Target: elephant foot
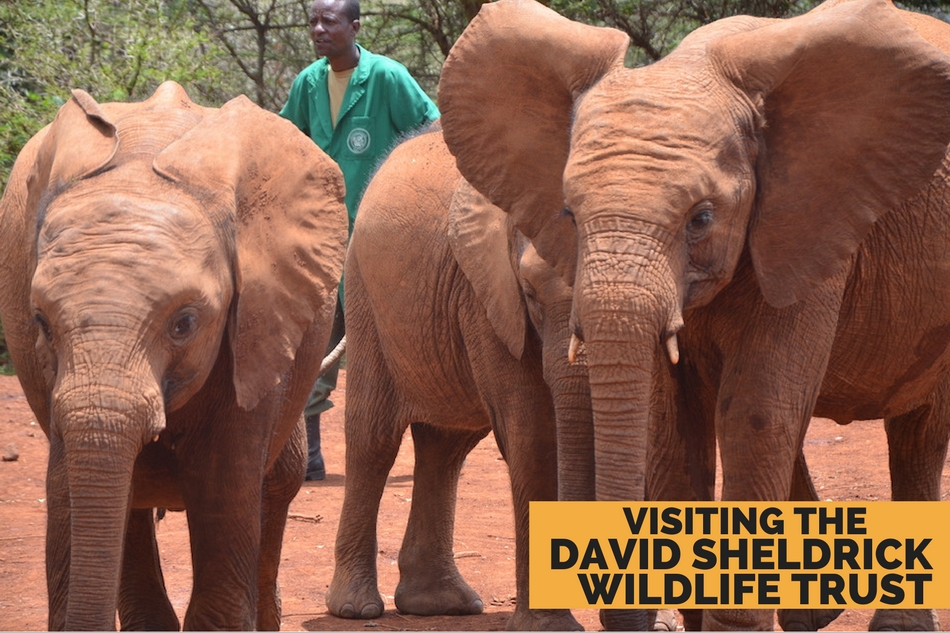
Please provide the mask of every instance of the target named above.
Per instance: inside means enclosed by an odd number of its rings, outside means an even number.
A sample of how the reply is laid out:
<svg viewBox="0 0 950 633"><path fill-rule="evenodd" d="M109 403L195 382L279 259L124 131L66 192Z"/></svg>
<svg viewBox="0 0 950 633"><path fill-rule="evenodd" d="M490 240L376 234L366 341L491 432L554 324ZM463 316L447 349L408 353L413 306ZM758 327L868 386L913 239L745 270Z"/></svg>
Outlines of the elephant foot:
<svg viewBox="0 0 950 633"><path fill-rule="evenodd" d="M162 587L149 592L142 590L133 592L129 586L124 586L120 591L120 600L118 605L119 621L122 631L179 631L181 626L177 614Z"/></svg>
<svg viewBox="0 0 950 633"><path fill-rule="evenodd" d="M381 596L377 588L375 579L367 582L357 582L347 583L339 582L335 573L326 596L326 603L328 611L336 617L348 619L374 619L382 616L384 609L384 604Z"/></svg>
<svg viewBox="0 0 950 633"><path fill-rule="evenodd" d="M941 631L938 614L935 610L919 609L877 609L868 626L870 631Z"/></svg>
<svg viewBox="0 0 950 633"><path fill-rule="evenodd" d="M394 599L397 610L402 613L416 615L476 615L483 612L484 605L479 595L456 573L453 578L435 577L431 580L415 580L401 579L395 592Z"/></svg>
<svg viewBox="0 0 950 633"><path fill-rule="evenodd" d="M774 631L775 619L775 611L770 609L705 609L703 613L703 625L702 630L709 631L733 630L748 631Z"/></svg>
<svg viewBox="0 0 950 633"><path fill-rule="evenodd" d="M668 632L677 631L679 624L675 610L669 609L663 609L655 612L653 619L652 631L666 631Z"/></svg>
<svg viewBox="0 0 950 633"><path fill-rule="evenodd" d="M126 631L180 631L180 623L174 611L169 613L145 614L130 615L120 619L121 630Z"/></svg>
<svg viewBox="0 0 950 633"><path fill-rule="evenodd" d="M538 631L580 631L584 628L579 624L568 609L533 609L523 608L519 605L508 622L506 628L507 630Z"/></svg>
<svg viewBox="0 0 950 633"><path fill-rule="evenodd" d="M778 609L778 618L781 628L785 631L816 631L825 627L837 618L844 611L841 609Z"/></svg>
<svg viewBox="0 0 950 633"><path fill-rule="evenodd" d="M599 614L599 619L605 630L610 631L644 631L651 630L653 625L654 615L648 611L643 609L602 609Z"/></svg>
<svg viewBox="0 0 950 633"><path fill-rule="evenodd" d="M703 631L703 609L679 609L680 617L683 618L683 631Z"/></svg>
<svg viewBox="0 0 950 633"><path fill-rule="evenodd" d="M281 604L278 590L276 597L276 601L272 600L262 601L259 600L256 629L258 631L280 631L281 621ZM261 602L265 602L262 606Z"/></svg>

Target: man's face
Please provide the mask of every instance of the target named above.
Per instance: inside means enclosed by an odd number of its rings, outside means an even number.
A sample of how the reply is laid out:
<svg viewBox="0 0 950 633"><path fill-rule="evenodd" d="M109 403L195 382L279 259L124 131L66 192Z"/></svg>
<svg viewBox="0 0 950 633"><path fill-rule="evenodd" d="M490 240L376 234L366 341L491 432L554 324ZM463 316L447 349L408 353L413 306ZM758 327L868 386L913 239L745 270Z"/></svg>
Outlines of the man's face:
<svg viewBox="0 0 950 633"><path fill-rule="evenodd" d="M357 20L350 20L346 15L344 9L344 0L315 0L311 6L309 21L310 36L313 42L316 55L331 58L345 54L352 49L361 23Z"/></svg>

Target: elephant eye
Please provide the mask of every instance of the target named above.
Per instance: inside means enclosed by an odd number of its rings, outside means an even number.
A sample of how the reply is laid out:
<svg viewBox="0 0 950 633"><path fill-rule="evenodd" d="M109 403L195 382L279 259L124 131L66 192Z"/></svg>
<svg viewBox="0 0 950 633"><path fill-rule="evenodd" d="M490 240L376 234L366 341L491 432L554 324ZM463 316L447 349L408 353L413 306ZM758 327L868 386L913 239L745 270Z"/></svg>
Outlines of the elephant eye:
<svg viewBox="0 0 950 633"><path fill-rule="evenodd" d="M176 343L183 343L192 336L197 329L198 321L197 317L191 310L177 314L169 323L169 335Z"/></svg>
<svg viewBox="0 0 950 633"><path fill-rule="evenodd" d="M53 339L52 331L49 323L44 314L38 312L34 315L33 320L38 326L47 342L52 343Z"/></svg>
<svg viewBox="0 0 950 633"><path fill-rule="evenodd" d="M572 210L566 204L561 211L561 217L569 217L576 226L576 219Z"/></svg>
<svg viewBox="0 0 950 633"><path fill-rule="evenodd" d="M712 209L706 205L697 209L689 220L687 226L687 232L690 238L697 239L703 237L714 221L714 214Z"/></svg>
<svg viewBox="0 0 950 633"><path fill-rule="evenodd" d="M537 297L537 292L532 284L528 280L523 280L522 285L523 292L526 297L534 301Z"/></svg>

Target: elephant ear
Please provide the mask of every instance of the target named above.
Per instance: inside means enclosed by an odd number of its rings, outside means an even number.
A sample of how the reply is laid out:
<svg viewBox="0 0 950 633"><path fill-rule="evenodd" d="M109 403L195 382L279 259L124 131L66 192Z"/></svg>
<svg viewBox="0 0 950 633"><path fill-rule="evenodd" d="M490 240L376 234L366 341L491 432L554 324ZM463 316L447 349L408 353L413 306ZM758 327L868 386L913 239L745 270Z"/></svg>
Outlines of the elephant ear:
<svg viewBox="0 0 950 633"><path fill-rule="evenodd" d="M72 91L72 98L61 107L54 120L48 127L45 137L37 152L33 168L27 180L29 208L36 209L40 200L48 190L59 190L71 183L96 174L110 162L118 147L118 139L116 125L109 120L99 104L85 91L77 89Z"/></svg>
<svg viewBox="0 0 950 633"><path fill-rule="evenodd" d="M476 296L485 308L489 322L514 357L520 360L524 347L526 328L526 309L518 280L512 267L504 212L479 194L465 179L461 179L450 204L448 234L450 246L463 273L471 284Z"/></svg>
<svg viewBox="0 0 950 633"><path fill-rule="evenodd" d="M43 128L24 145L17 157L0 200L0 243L4 252L0 259L0 317L7 347L15 367L17 376L31 407L44 430L49 431L48 397L33 385L44 385L44 371L34 352L39 329L32 315L30 291L36 264L36 201L31 199L29 181L37 182L37 162L46 137L51 129L49 125Z"/></svg>
<svg viewBox="0 0 950 633"><path fill-rule="evenodd" d="M549 231L549 221L561 214L564 204L562 179L570 144L570 130L575 100L612 68L622 65L628 42L627 36L618 30L593 27L570 21L533 0L502 0L484 5L451 50L443 67L438 94L445 140L464 178L496 205L511 214L519 230L531 239L539 253L567 278L574 257L564 256L563 231Z"/></svg>
<svg viewBox="0 0 950 633"><path fill-rule="evenodd" d="M950 134L950 66L948 58L918 35L886 0L858 0L821 8L804 15L719 39L709 46L713 62L762 109L764 125L757 169L757 204L749 234L750 251L763 294L771 305L782 308L803 298L847 263L876 220L928 185L945 155Z"/></svg>
<svg viewBox="0 0 950 633"><path fill-rule="evenodd" d="M339 168L314 143L289 122L258 107L241 95L204 119L155 158L154 167L159 174L199 190L208 190L231 216L236 232L236 308L228 331L233 360L233 379L239 406L251 410L289 371L305 334L314 322L329 324L335 305L347 240L347 217L343 199L343 179Z"/></svg>
<svg viewBox="0 0 950 633"><path fill-rule="evenodd" d="M43 372L34 353L34 346L38 334L35 322L31 319L30 286L36 263L37 215L44 197L62 190L73 182L95 175L110 162L118 146L116 128L93 98L83 90L74 90L71 98L61 107L53 121L37 133L23 148L18 156L0 204L0 239L4 252L0 269L3 286L0 290L0 310L7 318L5 324L10 351L26 395L41 424L48 424L48 403L44 394L32 389L32 385L44 384Z"/></svg>

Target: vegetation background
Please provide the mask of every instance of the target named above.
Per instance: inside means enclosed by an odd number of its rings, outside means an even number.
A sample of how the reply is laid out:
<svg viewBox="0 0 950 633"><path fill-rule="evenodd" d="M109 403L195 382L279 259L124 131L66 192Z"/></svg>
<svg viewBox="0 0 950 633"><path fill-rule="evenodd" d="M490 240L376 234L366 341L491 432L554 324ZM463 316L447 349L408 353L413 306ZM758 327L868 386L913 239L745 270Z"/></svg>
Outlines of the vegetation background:
<svg viewBox="0 0 950 633"><path fill-rule="evenodd" d="M17 154L30 137L53 119L74 88L81 88L101 102L145 100L163 80L173 80L183 85L194 101L214 108L242 93L267 110L279 111L295 75L315 58L307 32L309 0L53 0L0 0L0 187L4 188ZM618 28L632 38L627 64L634 67L656 61L672 50L687 33L702 25L730 15L747 14L768 17L788 17L810 10L818 0L541 0L561 14L581 22ZM401 61L434 99L441 67L450 48L485 0L362 0L361 45ZM950 22L950 0L903 0L899 6L921 11ZM0 374L12 371L0 323ZM0 257L7 250L0 244Z"/></svg>

